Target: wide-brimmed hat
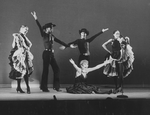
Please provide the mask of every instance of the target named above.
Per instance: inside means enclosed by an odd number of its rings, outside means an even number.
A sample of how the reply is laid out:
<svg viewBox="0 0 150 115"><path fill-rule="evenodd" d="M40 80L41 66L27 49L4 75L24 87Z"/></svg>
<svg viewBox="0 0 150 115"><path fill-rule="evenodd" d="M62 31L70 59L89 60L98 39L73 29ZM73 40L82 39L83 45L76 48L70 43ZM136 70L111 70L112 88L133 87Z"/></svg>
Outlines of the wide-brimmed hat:
<svg viewBox="0 0 150 115"><path fill-rule="evenodd" d="M51 28L56 26L56 25L50 22L50 23L45 24L43 27L43 29L49 28L50 27Z"/></svg>
<svg viewBox="0 0 150 115"><path fill-rule="evenodd" d="M81 34L81 32L85 32L87 35L88 36L89 35L89 31L85 28L81 28L83 29L79 30L79 34Z"/></svg>

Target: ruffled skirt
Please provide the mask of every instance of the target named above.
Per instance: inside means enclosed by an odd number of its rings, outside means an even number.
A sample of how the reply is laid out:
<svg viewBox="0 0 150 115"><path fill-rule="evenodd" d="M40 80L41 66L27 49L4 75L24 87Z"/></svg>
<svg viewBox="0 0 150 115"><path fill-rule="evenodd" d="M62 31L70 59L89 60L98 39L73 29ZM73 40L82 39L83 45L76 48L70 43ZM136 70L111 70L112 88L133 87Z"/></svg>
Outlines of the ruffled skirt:
<svg viewBox="0 0 150 115"><path fill-rule="evenodd" d="M107 56L106 60L107 58L107 60L111 60L111 63L107 64L104 68L103 72L106 76L107 74L107 77L111 77L118 76L119 74L119 67L118 65L119 63L122 64L123 68L124 68L123 75L124 78L128 76L132 71L133 70L134 54L132 50L132 47L129 45L127 45L125 50L121 51L123 52L121 57L119 61L117 60L112 60L112 59L111 55Z"/></svg>
<svg viewBox="0 0 150 115"><path fill-rule="evenodd" d="M24 49L22 48L18 48L20 49L15 50L17 49L12 49L12 51L10 53L9 57L10 63L9 63L11 67L11 72L10 70L9 76L10 78L15 80L17 79L21 79L23 76L24 78L24 76L27 72L29 77L32 73L34 69L33 66L32 59L33 61L33 56L30 51L26 51L24 54Z"/></svg>

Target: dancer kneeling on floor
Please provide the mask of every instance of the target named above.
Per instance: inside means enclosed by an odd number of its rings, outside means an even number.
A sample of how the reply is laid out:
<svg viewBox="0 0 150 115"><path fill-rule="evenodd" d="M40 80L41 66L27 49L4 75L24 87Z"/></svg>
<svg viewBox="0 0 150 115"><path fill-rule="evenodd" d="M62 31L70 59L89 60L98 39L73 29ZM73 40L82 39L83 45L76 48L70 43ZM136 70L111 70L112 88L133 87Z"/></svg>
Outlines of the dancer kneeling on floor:
<svg viewBox="0 0 150 115"><path fill-rule="evenodd" d="M110 90L105 90L99 89L101 88L93 85L90 85L86 83L87 78L87 74L92 71L96 70L104 66L109 63L111 62L106 60L104 63L103 61L103 63L91 68L88 68L88 61L86 60L82 60L80 63L81 68L77 66L73 60L71 59L69 60L76 70L75 82L73 86L67 87L66 89L68 93L81 94L90 94L94 93L101 94L110 94L114 91Z"/></svg>

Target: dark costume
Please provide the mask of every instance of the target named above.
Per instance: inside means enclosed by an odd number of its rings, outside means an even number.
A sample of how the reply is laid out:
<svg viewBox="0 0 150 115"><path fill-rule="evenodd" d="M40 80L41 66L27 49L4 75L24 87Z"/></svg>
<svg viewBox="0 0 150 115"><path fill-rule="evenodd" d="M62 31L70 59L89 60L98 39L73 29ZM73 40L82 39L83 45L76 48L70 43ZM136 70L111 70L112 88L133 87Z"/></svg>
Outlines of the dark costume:
<svg viewBox="0 0 150 115"><path fill-rule="evenodd" d="M53 87L55 90L59 90L60 86L59 81L59 75L60 73L59 68L54 57L54 53L53 44L54 41L66 47L68 47L68 45L56 38L53 34L49 34L45 33L43 29L46 28L48 27L43 26L43 28L41 26L38 20L36 20L36 22L40 30L41 34L41 35L43 38L44 45L45 49L43 52L43 56L42 54L43 60L43 69L42 78L41 82L40 89L45 90L49 89L47 88L48 76L49 64L50 64L53 70L54 74Z"/></svg>
<svg viewBox="0 0 150 115"><path fill-rule="evenodd" d="M117 84L117 80L119 77L119 89L120 87L122 92L123 78L124 78L128 76L132 71L133 69L133 64L132 66L134 59L134 54L132 50L132 48L129 44L124 41L121 42L121 44L118 40L114 39L116 40L113 40L112 45L112 54L108 54L106 57L107 61L108 60L112 58L114 59L111 63L107 64L104 68L103 73L108 77L113 77L115 82L116 89L118 88ZM121 47L121 45L125 45L125 48Z"/></svg>
<svg viewBox="0 0 150 115"><path fill-rule="evenodd" d="M132 49L132 47L128 44L124 42L120 43L118 40L114 40L112 43L112 52L111 56L109 53L106 57L107 60L108 58L109 60L110 56L114 59L117 59L115 60L114 60L110 63L105 66L103 73L109 77L120 76L118 75L122 73L119 72L119 66L121 63L123 67L122 76L123 74L123 78L127 77L131 72L133 69L133 64L132 66L134 59L134 55ZM125 49L121 48L121 44L124 43L125 43L124 46L125 44Z"/></svg>
<svg viewBox="0 0 150 115"><path fill-rule="evenodd" d="M88 60L89 63L90 61L90 55L89 46L90 42L91 42L98 36L103 33L102 31L93 36L87 39L78 39L70 43L69 42L69 47L71 45L78 46L79 51L80 53L78 61L78 67L80 65L80 61L83 60Z"/></svg>
<svg viewBox="0 0 150 115"><path fill-rule="evenodd" d="M75 78L75 82L73 86L67 87L66 90L68 93L81 94L90 94L94 93L101 94L109 94L113 92L110 90L103 90L99 87L92 85L87 84L87 79L83 77L82 73L81 75Z"/></svg>
<svg viewBox="0 0 150 115"><path fill-rule="evenodd" d="M114 61L116 60L112 61L112 63L106 65L104 69L104 74L108 76L108 77L113 76L118 76L119 74L118 75L119 71L118 61ZM110 56L114 59L115 59L119 60L121 57L121 50L120 52L121 48L119 41L115 39L115 41L114 39L111 45L112 45L112 54L110 54L108 53L105 58L108 59L110 58Z"/></svg>

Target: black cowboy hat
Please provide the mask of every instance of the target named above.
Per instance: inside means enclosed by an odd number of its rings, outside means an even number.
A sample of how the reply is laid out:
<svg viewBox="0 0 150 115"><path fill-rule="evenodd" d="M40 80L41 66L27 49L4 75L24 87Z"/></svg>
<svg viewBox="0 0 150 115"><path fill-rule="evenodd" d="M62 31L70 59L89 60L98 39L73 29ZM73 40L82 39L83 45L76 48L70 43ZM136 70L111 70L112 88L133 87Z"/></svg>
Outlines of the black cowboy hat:
<svg viewBox="0 0 150 115"><path fill-rule="evenodd" d="M52 23L48 23L44 25L43 28L44 29L51 27L50 28L57 26L56 25Z"/></svg>
<svg viewBox="0 0 150 115"><path fill-rule="evenodd" d="M85 32L87 35L88 36L89 35L89 31L85 28L81 28L83 29L79 30L79 34L81 34L81 32Z"/></svg>

